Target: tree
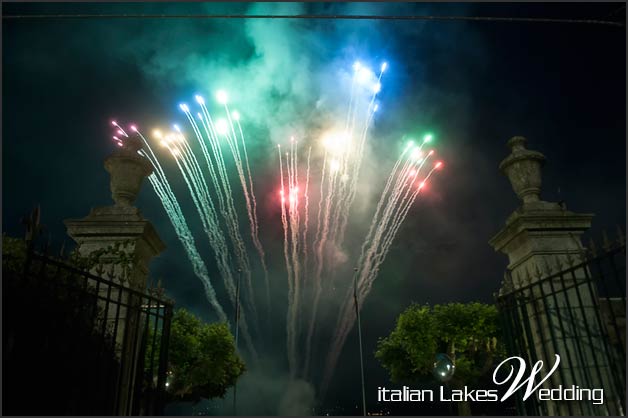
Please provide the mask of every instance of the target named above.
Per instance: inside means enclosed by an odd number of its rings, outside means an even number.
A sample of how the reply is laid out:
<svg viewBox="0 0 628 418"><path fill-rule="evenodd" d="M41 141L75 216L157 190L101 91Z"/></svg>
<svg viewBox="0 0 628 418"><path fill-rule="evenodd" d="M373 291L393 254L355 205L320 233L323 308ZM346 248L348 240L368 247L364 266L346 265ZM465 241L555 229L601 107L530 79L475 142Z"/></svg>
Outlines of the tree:
<svg viewBox="0 0 628 418"><path fill-rule="evenodd" d="M9 301L13 312L23 312L19 322L12 316L7 329L16 331L5 333L12 345L5 347L5 352L20 354L22 358L38 356L23 348L11 349L21 341L31 342L30 336L45 337L52 334L52 341L73 346L83 355L101 352L110 353L115 361L115 347L97 347L98 343L105 345L100 334L93 336L94 322L102 313L102 308L98 307L96 289L72 269L60 269L54 265L46 264L41 268L41 262L31 258L29 270L36 280L25 280L22 274L30 253L26 242L22 239L9 237L3 234L2 265L5 287L12 296ZM245 371L245 365L236 352L234 339L226 323L207 324L185 309L176 309L171 324L168 357L167 396L170 401L199 401L203 398L223 397L227 391ZM132 261L124 250L125 243L122 242L83 257L76 250L66 257L56 259L79 270L100 272L103 259L111 266L121 266L123 271ZM159 344L147 344L144 358L145 390L154 390L159 362L150 360L158 357ZM63 364L66 370L73 368L60 361L60 354L55 354L49 360L47 356L42 363L54 366ZM145 338L149 341L161 341L161 329L155 337L152 323ZM52 343L38 341L31 344L33 351ZM56 372L46 374L60 382L59 375L69 378L70 374ZM70 387L70 383L65 385L46 383L59 390ZM14 373L29 379L37 373ZM69 356L66 348L63 354L71 360L77 361L76 355ZM63 325L58 327L48 325L53 322ZM76 382L85 380L76 379L70 382L76 386ZM23 306L35 306L25 311ZM30 403L30 407L44 405ZM55 410L63 415L64 410ZM60 400L68 397L56 396ZM42 332L34 332L41 328Z"/></svg>
<svg viewBox="0 0 628 418"><path fill-rule="evenodd" d="M203 398L208 399L218 397L224 397L228 388L233 386L246 369L243 361L236 352L234 339L226 323L205 323L185 309L179 308L174 313L172 320L169 347L169 358L168 391L171 401L187 401L198 402Z"/></svg>
<svg viewBox="0 0 628 418"><path fill-rule="evenodd" d="M491 369L495 362L504 352L502 345L498 344L499 332L497 310L495 306L478 303L450 303L434 306L413 304L398 317L395 329L386 337L379 340L375 356L388 371L393 382L424 380L432 375L436 353L446 352L455 363L455 374L451 381L452 387L472 386ZM469 404L459 403L459 414L469 415Z"/></svg>

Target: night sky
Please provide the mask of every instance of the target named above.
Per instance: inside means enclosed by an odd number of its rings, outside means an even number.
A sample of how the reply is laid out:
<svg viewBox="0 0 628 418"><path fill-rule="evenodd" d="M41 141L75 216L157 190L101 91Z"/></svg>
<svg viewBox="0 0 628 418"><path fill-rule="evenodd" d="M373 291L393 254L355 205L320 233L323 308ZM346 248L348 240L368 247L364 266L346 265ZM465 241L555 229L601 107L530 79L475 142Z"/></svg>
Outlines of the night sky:
<svg viewBox="0 0 628 418"><path fill-rule="evenodd" d="M229 20L179 19L3 19L3 203L2 230L13 237L24 234L19 219L40 203L43 222L56 246L67 240L62 220L86 216L92 207L111 205L108 176L102 162L114 149L109 121L133 122L146 131L186 121L177 104L192 101L197 92L209 97L220 86L230 91L251 137L250 154L259 209L261 239L270 255L273 277L285 281L277 240L282 229L273 195L277 178L275 144L293 130L306 135L313 119L321 117L316 104L342 105L347 99L330 69L349 68L356 59L377 66L384 60L389 64L370 137L370 153L361 175L374 187L356 202L371 209L402 145L401 136L434 132L435 148L446 165L413 208L396 238L363 309L368 408L376 410L376 387L391 384L373 354L378 339L390 333L396 318L410 303L491 302L507 263L506 256L494 252L488 243L519 203L506 178L498 173L498 164L509 152L505 142L515 134L528 137L528 147L546 155L542 199L565 202L570 211L595 214L590 236L626 223L625 143L625 28L581 24L443 21ZM4 4L3 15L57 13L390 14L491 16L626 20L620 4L287 4ZM151 276L161 280L170 298L208 320L214 320L199 282L156 195L147 181L135 204L154 225L168 248L151 264ZM277 334L266 345L269 360L264 372L249 372L238 389L241 413L274 414L291 402L309 405L314 397L308 385L290 401L281 397L287 383L284 336ZM360 398L356 332L350 333L323 407L355 408ZM172 162L164 163L194 232L201 227L182 181ZM368 209L353 219L349 242L361 245ZM285 291L276 291L277 322L285 319ZM225 402L213 401L211 412L230 413L230 394ZM199 234L198 247L204 255L211 251ZM320 344L318 355L322 360L327 346ZM170 411L191 413L182 407Z"/></svg>

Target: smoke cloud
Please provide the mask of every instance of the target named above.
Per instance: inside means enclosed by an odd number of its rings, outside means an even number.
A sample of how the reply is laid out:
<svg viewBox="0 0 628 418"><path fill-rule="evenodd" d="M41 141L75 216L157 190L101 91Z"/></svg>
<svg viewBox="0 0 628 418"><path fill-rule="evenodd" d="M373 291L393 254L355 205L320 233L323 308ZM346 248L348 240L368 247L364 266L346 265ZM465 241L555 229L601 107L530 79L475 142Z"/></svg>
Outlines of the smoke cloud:
<svg viewBox="0 0 628 418"><path fill-rule="evenodd" d="M203 94L209 103L218 88L228 91L230 108L241 113L257 197L261 239L269 259L272 312L260 322L268 326L259 341L262 365L250 368L238 384L239 413L255 415L307 411L312 397L321 402L319 383L341 300L347 294L337 282L349 281L385 180L405 141L430 130L436 137L435 149L446 165L412 209L396 238L362 311L367 395L388 377L372 355L378 339L389 332L398 314L410 303L481 300L491 302L507 261L486 243L519 203L506 180L496 168L509 151L504 144L513 135L527 135L530 147L544 153L549 160L544 170L542 198L566 201L570 210L595 213L594 229L613 228L625 219L625 190L624 63L620 56L626 47L620 31L597 26L445 21L171 19L5 19L3 29L3 98L8 104L3 115L3 171L9 174L4 183L3 232L16 236L24 234L18 218L41 202L43 221L57 242L67 237L61 219L85 216L90 207L111 204L103 158L113 150L108 131L110 118L136 123L144 132L186 122L177 105ZM286 317L288 294L285 265L280 261L283 237L277 200L277 144L293 135L305 144L315 144L346 111L352 64L356 59L376 68L383 60L389 63L370 137L344 246L326 248L328 259L336 261L338 281L323 295L327 309L321 309L312 349L311 378L293 386L286 369ZM7 3L2 9L7 13L290 14L325 14L582 16L605 15L604 6L553 5L421 4L383 3L235 3ZM136 203L169 248L151 263L151 278L160 279L175 302L210 321L217 320L154 190L145 184ZM356 331L349 334L324 405L351 404L351 412L358 411L360 394ZM163 166L205 262L219 301L228 300L206 239L202 235L200 221L176 165L164 156ZM233 413L230 393L225 399L203 403L225 414ZM322 154L314 146L312 156L313 178ZM592 146L591 138L603 138L603 146ZM261 277L251 251L255 278ZM226 316L233 319L233 310L225 307ZM190 414L188 404L177 411ZM307 322L296 326L307 333ZM574 115L587 114L574 123ZM243 231L248 220L240 219ZM302 305L306 315L312 308Z"/></svg>
<svg viewBox="0 0 628 418"><path fill-rule="evenodd" d="M191 100L195 93L210 97L219 89L227 90L231 109L240 112L249 141L249 155L254 168L256 193L266 195L277 165L275 146L293 136L308 145L315 145L330 128L335 129L346 113L354 61L358 60L376 68L385 60L392 60L393 75L390 81L387 74L382 81L385 112L383 120L374 120L378 141L368 141L345 246L327 248L328 257L336 264L338 276L349 278L384 181L399 152L400 139L408 128L415 130L437 112L438 106L453 107L460 111L467 108L463 93L442 92L426 86L412 100L403 97L403 84L421 75L423 68L405 68L404 64L395 62L394 51L411 37L424 36L424 22L392 25L379 22L311 21L282 19L262 20L251 19L202 22L173 21L166 25L151 22L137 31L119 33L117 53L135 62L151 85L165 91L174 89L190 93L177 95L182 102ZM283 374L282 325L285 320L285 304L274 305L273 320L276 324L273 344L278 354L277 369L250 370L239 389L243 397L264 390L268 408L278 407L279 413L289 415L306 414L316 396L311 382L299 381L288 382ZM305 14L312 11L312 5L291 3L256 3L242 11L248 14ZM392 8L370 4L328 5L325 13L364 14L403 14L404 7L399 5ZM278 268L270 269L274 277L273 300L285 300L285 272ZM267 224L278 218L269 206L277 203L267 200L259 215ZM327 338L335 323L334 315L324 312L324 323L317 325ZM424 37L424 41L443 45L452 39L434 33ZM204 5L207 13L221 13L220 6ZM387 90L401 98L400 102L385 100ZM323 357L326 346L318 341L318 351L313 354ZM342 289L325 297L344 297ZM322 158L316 147L312 158ZM306 322L298 326L302 331L308 328ZM180 118L175 112L166 112L171 117ZM322 358L312 363L316 366L322 365ZM428 101L439 105L427 108ZM446 219L434 219L447 225ZM262 243L268 244L262 231ZM267 385L271 378L277 384ZM268 254L281 254L269 249ZM273 226L261 225L267 230Z"/></svg>

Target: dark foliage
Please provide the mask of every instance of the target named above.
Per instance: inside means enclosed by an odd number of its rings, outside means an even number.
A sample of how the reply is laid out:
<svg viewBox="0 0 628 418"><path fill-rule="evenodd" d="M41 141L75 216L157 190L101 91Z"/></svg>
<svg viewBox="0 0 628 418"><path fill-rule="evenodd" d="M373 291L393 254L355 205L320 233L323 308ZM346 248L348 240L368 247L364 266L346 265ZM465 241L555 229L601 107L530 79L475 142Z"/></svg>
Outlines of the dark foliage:
<svg viewBox="0 0 628 418"><path fill-rule="evenodd" d="M95 326L98 310L95 293L70 273L52 278L50 268L39 268L38 263L33 261L29 269L37 274L24 275L22 270L27 258L23 241L4 238L3 243L3 415L61 415L112 414L110 399L119 364L115 352L115 343L105 334L97 332Z"/></svg>

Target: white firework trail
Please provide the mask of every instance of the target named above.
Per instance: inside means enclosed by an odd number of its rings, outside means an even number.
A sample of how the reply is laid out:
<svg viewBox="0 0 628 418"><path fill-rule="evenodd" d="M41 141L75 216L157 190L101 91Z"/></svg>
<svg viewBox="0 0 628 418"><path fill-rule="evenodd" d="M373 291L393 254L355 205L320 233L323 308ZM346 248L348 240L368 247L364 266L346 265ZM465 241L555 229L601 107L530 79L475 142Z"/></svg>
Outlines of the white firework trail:
<svg viewBox="0 0 628 418"><path fill-rule="evenodd" d="M177 199L172 190L162 167L152 148L146 139L135 126L130 127L134 130L145 145L138 153L148 159L156 170L149 176L149 180L161 202L192 264L194 272L203 284L207 299L221 321L229 322L222 306L218 301L205 264L197 250L195 242ZM203 195L202 181L198 178L199 169L186 141L182 134L169 134L166 138L162 138L162 145L165 145L173 156L192 194L198 210L200 201L207 207L213 207L207 203L208 195ZM225 278L229 275L227 253L225 252L226 246L217 234L211 234L212 222L217 220L215 215L203 217L206 232L210 240L221 275ZM253 359L257 361L257 354L247 325L246 318L241 317L240 324L245 341ZM225 286L229 289L229 280L225 280ZM231 298L232 306L236 301ZM184 165L182 166L179 162L179 158Z"/></svg>
<svg viewBox="0 0 628 418"><path fill-rule="evenodd" d="M294 301L294 269L291 260L289 248L289 229L288 218L285 201L286 197L284 180L283 159L280 145L278 144L280 178L281 218L284 238L283 242L284 254L284 259L286 266L288 286L288 305L286 323L286 329L287 351L289 369L292 377L294 377L294 371L297 365L296 346L296 337L292 327L292 316ZM291 189L289 194L291 199Z"/></svg>
<svg viewBox="0 0 628 418"><path fill-rule="evenodd" d="M386 62L382 64L379 74L375 79L371 70L355 62L348 108L343 132L335 138L327 138L322 174L316 239L314 243L316 264L313 278L314 293L310 318L306 341L306 357L303 375L308 375L312 341L315 331L320 300L323 288L321 275L326 269L331 269L330 274L331 278L337 260L333 259L326 263L326 249L331 249L332 254L341 249L351 207L355 197L369 128L377 108L375 102L377 95L381 89L381 78L387 66ZM363 119L358 117L364 109L358 105L365 89L371 92ZM326 176L325 165L328 155L328 151L332 153L327 188L324 195L323 190ZM324 211L320 205L325 201Z"/></svg>
<svg viewBox="0 0 628 418"><path fill-rule="evenodd" d="M404 151L392 170L380 199L366 239L362 247L362 252L358 265L357 293L358 297L358 309L360 309L366 297L370 291L373 283L397 233L410 208L434 171L442 165L439 161L419 183L418 179L421 169L433 152L428 153L427 157L421 158L421 151L421 147L415 147L408 152L408 146ZM343 345L356 320L354 302L352 297L353 289L348 289L347 294L337 322L334 338L326 363L326 370L321 388L325 391L338 360ZM398 170L401 164L403 169Z"/></svg>
<svg viewBox="0 0 628 418"><path fill-rule="evenodd" d="M142 150L142 154L151 162L155 170L149 177L150 182L161 201L182 245L193 267L194 272L203 284L206 296L211 305L214 309L220 321L224 322L228 322L227 317L221 304L218 302L215 291L212 285L208 270L197 249L194 238L184 217L180 206L168 182L165 174L157 158L145 137L135 127L130 128L135 130L144 143L147 150L148 154Z"/></svg>
<svg viewBox="0 0 628 418"><path fill-rule="evenodd" d="M214 123L202 97L197 95L196 99L203 113L198 115L206 135L201 131L192 115L188 106L184 104L179 106L185 114L194 132L201 147L218 199L219 206L224 219L238 266L245 278L246 289L248 297L243 298L252 315L255 319L253 323L258 335L260 334L259 329L257 310L255 303L254 293L252 285L250 265L245 245L240 233L238 217L224 159L219 140L219 135L224 136L236 163L236 168L241 167L237 145L234 138L229 133L230 127L226 121L222 119ZM212 153L210 154L205 142L209 143ZM245 189L245 196L248 200L248 190Z"/></svg>
<svg viewBox="0 0 628 418"><path fill-rule="evenodd" d="M299 145L292 139L287 153L278 146L284 261L287 273L288 295L286 318L286 342L288 362L291 377L296 379L298 372L307 379L311 362L313 345L323 291L335 289L333 281L344 258L343 245L352 207L356 197L370 129L379 106L376 101L387 64L383 63L378 74L356 62L352 79L346 118L338 125L342 129L326 139L319 179L318 210L310 233L310 198L311 146L307 152L306 170L300 171ZM180 130L164 142L174 159L189 190L216 259L216 263L230 300L234 305L236 289L232 269L237 268L244 275L245 305L253 320L256 333L261 336L249 258L242 235L223 147L228 146L243 194L243 200L250 229L250 239L259 257L264 276L265 295L270 320L270 286L264 250L259 239L259 221L246 140L238 112L228 109L226 92L220 90L216 96L226 115L223 119L213 119L201 96L195 96L201 111L194 118L187 105L180 105L198 142L205 164L201 165L192 149ZM408 146L393 166L377 205L357 262L356 287L359 309L370 290L397 234L415 201L439 163L424 176L419 173L431 154L422 154L423 142L420 146ZM153 152L149 146L147 156L158 170L149 178L167 213L193 265L195 273L203 283L208 300L221 319L226 315L217 300L206 267L196 249L194 240L178 203ZM355 322L352 288L348 288L346 298L342 299L331 348L327 356L322 388L324 392L329 382L344 343ZM256 353L242 313L240 327L250 349ZM121 127L115 125L119 130L114 138L119 146L128 135ZM304 190L298 182L305 171ZM305 341L300 341L303 326ZM207 170L210 179L204 179Z"/></svg>
<svg viewBox="0 0 628 418"><path fill-rule="evenodd" d="M239 113L235 118L242 143L244 157L248 181L250 199L247 198L247 209L249 217L249 221L251 226L251 238L259 256L261 265L263 270L266 290L266 300L268 312L268 320L270 325L271 304L270 297L270 286L265 252L259 238L259 223L257 217L257 202L253 187L253 183L244 134L240 122ZM242 181L243 188L246 188L246 180Z"/></svg>

